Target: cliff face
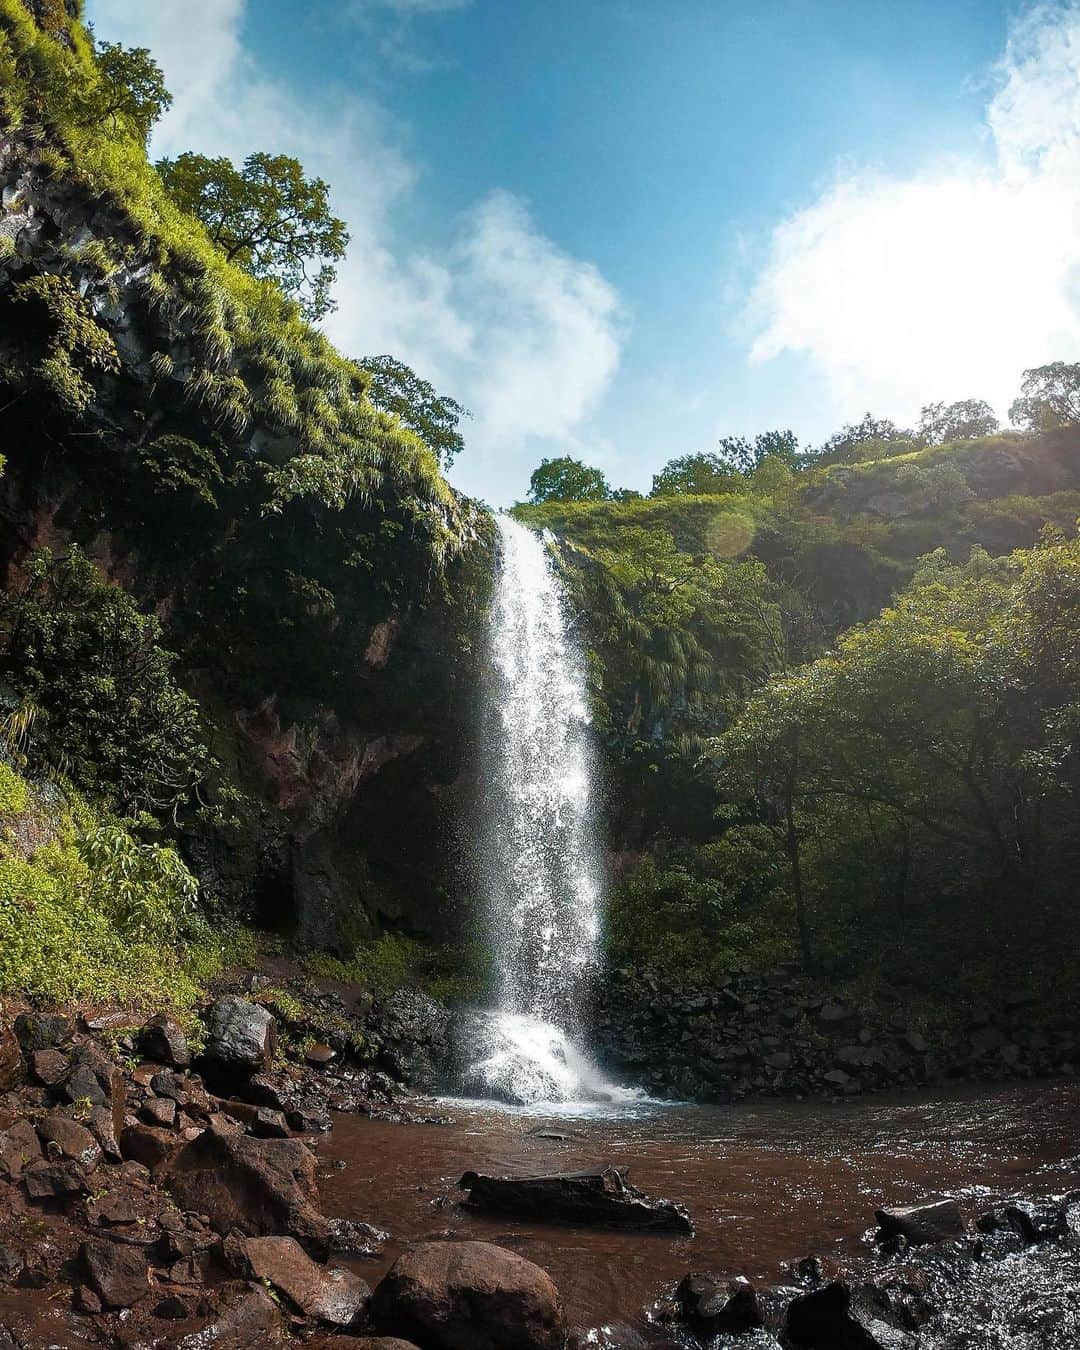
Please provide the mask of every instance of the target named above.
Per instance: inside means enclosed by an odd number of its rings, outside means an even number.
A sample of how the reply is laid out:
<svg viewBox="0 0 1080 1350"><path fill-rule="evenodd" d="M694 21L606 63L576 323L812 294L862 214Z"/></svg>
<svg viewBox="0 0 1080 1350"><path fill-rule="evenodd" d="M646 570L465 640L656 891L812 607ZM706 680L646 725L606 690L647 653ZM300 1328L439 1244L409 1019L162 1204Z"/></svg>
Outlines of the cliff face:
<svg viewBox="0 0 1080 1350"><path fill-rule="evenodd" d="M420 934L441 932L456 888L462 774L469 755L471 685L490 554L489 517L449 492L425 447L367 404L363 372L340 357L268 289L221 272L139 222L113 194L96 190L45 139L10 131L0 137L0 452L8 462L0 486L0 562L5 587L16 586L31 551L80 544L108 577L160 616L186 685L203 706L222 784L231 783L227 824L194 809L180 822L187 852L213 896L272 923L293 924L312 942L336 946L387 924Z"/></svg>

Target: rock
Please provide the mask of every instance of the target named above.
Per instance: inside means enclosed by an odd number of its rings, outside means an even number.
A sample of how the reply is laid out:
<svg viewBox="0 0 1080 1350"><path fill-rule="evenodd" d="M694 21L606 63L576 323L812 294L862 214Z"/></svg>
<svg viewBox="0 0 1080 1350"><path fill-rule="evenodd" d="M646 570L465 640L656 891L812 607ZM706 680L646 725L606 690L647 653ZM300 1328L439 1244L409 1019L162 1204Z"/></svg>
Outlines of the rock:
<svg viewBox="0 0 1080 1350"><path fill-rule="evenodd" d="M419 991L399 989L378 1005L371 1015L373 1028L382 1046L380 1058L382 1067L397 1079L423 1090L435 1089L438 1085L449 1054L450 1016L447 1007Z"/></svg>
<svg viewBox="0 0 1080 1350"><path fill-rule="evenodd" d="M257 1073L244 1085L242 1094L245 1100L256 1106L263 1106L280 1111L284 1111L288 1103L279 1086L269 1075Z"/></svg>
<svg viewBox="0 0 1080 1350"><path fill-rule="evenodd" d="M177 1350L205 1350L219 1343L230 1350L262 1350L265 1346L283 1344L280 1329L280 1315L277 1306L264 1289L257 1285L244 1285L227 1293L220 1304L217 1319L208 1325L176 1341Z"/></svg>
<svg viewBox="0 0 1080 1350"><path fill-rule="evenodd" d="M874 1212L883 1236L887 1238L903 1237L913 1245L931 1244L964 1234L964 1222L956 1200L950 1197L934 1201L925 1201L914 1205L884 1207Z"/></svg>
<svg viewBox="0 0 1080 1350"><path fill-rule="evenodd" d="M311 1254L323 1258L329 1250L329 1224L312 1206L317 1193L314 1156L304 1144L296 1140L258 1139L211 1125L196 1139L180 1147L163 1172L160 1179L182 1208L209 1215L212 1228L221 1235L236 1227L244 1236L287 1235L297 1238Z"/></svg>
<svg viewBox="0 0 1080 1350"><path fill-rule="evenodd" d="M21 1176L26 1165L31 1162L40 1160L42 1151L39 1138L31 1123L25 1119L20 1119L0 1134L0 1176L14 1180Z"/></svg>
<svg viewBox="0 0 1080 1350"><path fill-rule="evenodd" d="M134 1223L139 1218L139 1211L130 1195L122 1194L115 1195L107 1194L93 1197L87 1202L86 1210L89 1221L98 1225L107 1226L118 1224Z"/></svg>
<svg viewBox="0 0 1080 1350"><path fill-rule="evenodd" d="M171 1130L175 1126L177 1118L177 1103L170 1098L162 1097L155 1097L147 1100L140 1109L139 1113L140 1119L149 1125Z"/></svg>
<svg viewBox="0 0 1080 1350"><path fill-rule="evenodd" d="M69 1060L63 1053L54 1049L44 1049L31 1052L29 1059L31 1074L36 1081L50 1088L55 1088L63 1082L69 1072Z"/></svg>
<svg viewBox="0 0 1080 1350"><path fill-rule="evenodd" d="M328 1045L324 1043L317 1043L310 1046L305 1050L304 1057L306 1062L313 1067L324 1067L336 1058L336 1052Z"/></svg>
<svg viewBox="0 0 1080 1350"><path fill-rule="evenodd" d="M266 1009L235 996L227 996L217 999L207 1012L207 1040L203 1058L220 1083L225 1076L238 1074L245 1078L254 1071L270 1068L276 1042L276 1027L273 1017Z"/></svg>
<svg viewBox="0 0 1080 1350"><path fill-rule="evenodd" d="M866 1324L851 1314L851 1292L845 1281L835 1280L819 1288L798 1296L788 1306L784 1320L784 1340L802 1350L904 1350L908 1344L914 1350L915 1342L902 1333L880 1323ZM884 1339L875 1334L880 1330Z"/></svg>
<svg viewBox="0 0 1080 1350"><path fill-rule="evenodd" d="M709 1339L719 1334L740 1334L763 1326L763 1318L753 1286L745 1279L725 1279L709 1274L700 1273L687 1275L677 1288L675 1297L683 1318L699 1338Z"/></svg>
<svg viewBox="0 0 1080 1350"><path fill-rule="evenodd" d="M171 1132L145 1124L134 1124L124 1128L119 1140L121 1152L124 1158L141 1164L153 1172L164 1164L177 1146L177 1137Z"/></svg>
<svg viewBox="0 0 1080 1350"><path fill-rule="evenodd" d="M290 1134L288 1123L283 1112L264 1106L256 1107L255 1114L248 1127L251 1134L260 1138L288 1138Z"/></svg>
<svg viewBox="0 0 1080 1350"><path fill-rule="evenodd" d="M89 1190L89 1183L85 1172L79 1163L71 1161L30 1163L23 1171L22 1180L29 1197L34 1200L59 1199L84 1193Z"/></svg>
<svg viewBox="0 0 1080 1350"><path fill-rule="evenodd" d="M468 1205L475 1209L550 1222L580 1223L627 1228L643 1231L669 1231L693 1233L693 1225L685 1209L672 1202L650 1198L631 1185L620 1170L610 1166L598 1173L582 1172L533 1177L492 1176L470 1172L464 1173L458 1185L469 1192Z"/></svg>
<svg viewBox="0 0 1080 1350"><path fill-rule="evenodd" d="M77 1122L56 1114L47 1116L39 1123L37 1130L47 1157L63 1159L78 1162L88 1174L93 1172L103 1160L102 1148L89 1130Z"/></svg>
<svg viewBox="0 0 1080 1350"><path fill-rule="evenodd" d="M105 1105L109 1099L93 1069L85 1064L78 1064L71 1072L64 1086L61 1094L68 1103L75 1105Z"/></svg>
<svg viewBox="0 0 1080 1350"><path fill-rule="evenodd" d="M992 1051L997 1050L1005 1043L1005 1037L999 1029L993 1026L986 1026L974 1032L970 1042L972 1051L975 1056L980 1057Z"/></svg>
<svg viewBox="0 0 1080 1350"><path fill-rule="evenodd" d="M20 1043L12 1028L5 1026L0 1028L0 1092L12 1090L24 1081L25 1069Z"/></svg>
<svg viewBox="0 0 1080 1350"><path fill-rule="evenodd" d="M151 1018L140 1030L137 1039L138 1048L144 1058L172 1068L187 1068L191 1062L191 1056L186 1036L175 1019L164 1013Z"/></svg>
<svg viewBox="0 0 1080 1350"><path fill-rule="evenodd" d="M24 1052L54 1048L69 1041L73 1032L73 1025L69 1019L58 1015L25 1013L17 1016L14 1023L14 1032Z"/></svg>
<svg viewBox="0 0 1080 1350"><path fill-rule="evenodd" d="M288 1237L267 1236L242 1238L241 1245L244 1258L253 1278L267 1282L284 1295L303 1315L334 1326L347 1327L358 1323L371 1295L368 1285L349 1270L318 1266L294 1239Z"/></svg>
<svg viewBox="0 0 1080 1350"><path fill-rule="evenodd" d="M1015 1232L1027 1246L1048 1242L1063 1242L1071 1236L1068 1211L1050 1202L1017 1201L979 1216L976 1226L980 1232L987 1233L1003 1230Z"/></svg>
<svg viewBox="0 0 1080 1350"><path fill-rule="evenodd" d="M479 1242L427 1242L400 1257L375 1290L370 1307L375 1330L388 1334L403 1335L428 1350L562 1350L567 1332L557 1289L545 1271L522 1257L491 1244Z"/></svg>
<svg viewBox="0 0 1080 1350"><path fill-rule="evenodd" d="M144 1254L137 1248L126 1246L104 1239L92 1239L82 1244L80 1253L88 1274L89 1284L108 1308L129 1308L149 1293L149 1268Z"/></svg>

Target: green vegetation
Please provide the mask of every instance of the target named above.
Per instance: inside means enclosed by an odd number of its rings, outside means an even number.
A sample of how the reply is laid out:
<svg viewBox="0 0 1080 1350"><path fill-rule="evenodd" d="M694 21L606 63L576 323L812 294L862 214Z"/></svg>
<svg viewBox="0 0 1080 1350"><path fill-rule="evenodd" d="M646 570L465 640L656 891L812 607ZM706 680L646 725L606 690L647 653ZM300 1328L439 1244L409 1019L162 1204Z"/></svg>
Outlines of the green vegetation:
<svg viewBox="0 0 1080 1350"><path fill-rule="evenodd" d="M211 928L194 907L196 882L171 848L139 842L129 824L93 811L82 798L47 784L32 784L6 764L0 766L0 992L60 1003L80 999L115 1002L145 1008L187 1008L200 996L206 980L243 949L228 926Z"/></svg>
<svg viewBox="0 0 1080 1350"><path fill-rule="evenodd" d="M570 457L565 456L552 459L544 459L531 476L529 499L535 504L551 501L602 501L611 497L610 487L602 472Z"/></svg>
<svg viewBox="0 0 1080 1350"><path fill-rule="evenodd" d="M448 468L465 444L458 427L460 420L470 413L453 399L439 394L429 382L421 378L410 368L390 355L385 354L362 359L361 364L371 377L368 395L373 405L381 411L392 414L417 435L432 452L444 468Z"/></svg>
<svg viewBox="0 0 1080 1350"><path fill-rule="evenodd" d="M213 242L221 248L227 261L262 279L273 279L287 295L297 298L303 317L316 322L335 307L330 294L337 273L333 263L344 257L350 240L344 222L330 214L328 185L322 179L305 179L302 165L293 157L255 153L248 156L240 170L226 157L211 158L188 151L174 160L162 160L156 166L167 191L183 211L203 222Z"/></svg>
<svg viewBox="0 0 1080 1350"><path fill-rule="evenodd" d="M348 958L342 959L325 952L313 952L304 957L302 965L309 975L363 986L377 995L385 995L400 987L418 988L434 997L449 1001L478 1002L485 993L485 956L479 949L463 946L434 946L397 933L386 933L370 942L359 944Z"/></svg>

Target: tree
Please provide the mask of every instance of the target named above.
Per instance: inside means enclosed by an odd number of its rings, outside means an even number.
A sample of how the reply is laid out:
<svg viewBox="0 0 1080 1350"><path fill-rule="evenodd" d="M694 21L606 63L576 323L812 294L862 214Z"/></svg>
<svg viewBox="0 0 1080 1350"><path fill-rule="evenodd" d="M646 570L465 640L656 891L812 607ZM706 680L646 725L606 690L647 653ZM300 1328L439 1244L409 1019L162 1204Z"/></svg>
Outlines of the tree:
<svg viewBox="0 0 1080 1350"><path fill-rule="evenodd" d="M719 457L748 477L766 458L774 458L795 469L800 461L799 444L796 435L789 429L761 432L751 440L742 436L728 436L720 439L718 446Z"/></svg>
<svg viewBox="0 0 1080 1350"><path fill-rule="evenodd" d="M913 432L898 427L891 420L875 418L868 411L860 422L846 425L826 441L817 452L816 461L825 464L837 463L844 464L880 459L919 448L920 443Z"/></svg>
<svg viewBox="0 0 1080 1350"><path fill-rule="evenodd" d="M426 443L444 468L449 467L464 445L463 437L457 429L460 419L470 415L467 409L450 397L439 395L431 384L417 375L411 368L388 354L361 359L360 364L373 376L368 397L378 410L394 414Z"/></svg>
<svg viewBox="0 0 1080 1350"><path fill-rule="evenodd" d="M334 263L344 257L350 240L345 223L330 213L328 184L320 178L306 179L300 161L286 155L250 154L240 170L226 157L211 158L188 151L174 160L163 159L156 166L168 191L181 208L200 219L227 259L259 278L275 280L285 293L297 299L304 317L316 322L336 307L329 293L337 276Z"/></svg>
<svg viewBox="0 0 1080 1350"><path fill-rule="evenodd" d="M1056 362L1024 371L1020 395L1010 407L1010 421L1028 432L1037 432L1080 423L1080 363Z"/></svg>
<svg viewBox="0 0 1080 1350"><path fill-rule="evenodd" d="M600 501L610 499L611 489L602 471L567 456L550 459L544 459L530 477L529 501L537 504L552 501Z"/></svg>
<svg viewBox="0 0 1080 1350"><path fill-rule="evenodd" d="M660 472L653 477L651 496L655 498L686 494L716 495L746 491L741 469L721 454L701 452L679 457L668 462Z"/></svg>
<svg viewBox="0 0 1080 1350"><path fill-rule="evenodd" d="M109 121L115 130L119 124L125 124L136 137L145 144L154 125L171 105L172 97L166 87L161 69L146 48L126 48L118 44L101 42L95 48L95 61L99 79L86 101L82 120Z"/></svg>
<svg viewBox="0 0 1080 1350"><path fill-rule="evenodd" d="M940 401L923 407L920 414L919 437L929 445L937 445L958 440L972 439L993 434L1000 425L990 405L983 400L969 399L946 405Z"/></svg>

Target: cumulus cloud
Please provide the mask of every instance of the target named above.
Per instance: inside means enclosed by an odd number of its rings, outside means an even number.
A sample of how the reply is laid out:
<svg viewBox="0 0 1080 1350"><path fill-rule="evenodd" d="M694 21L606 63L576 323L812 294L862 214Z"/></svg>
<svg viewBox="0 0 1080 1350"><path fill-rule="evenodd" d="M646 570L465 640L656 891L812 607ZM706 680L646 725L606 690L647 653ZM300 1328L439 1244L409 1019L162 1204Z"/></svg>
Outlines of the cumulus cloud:
<svg viewBox="0 0 1080 1350"><path fill-rule="evenodd" d="M521 493L525 474L541 453L562 453L606 392L618 366L623 335L618 294L593 265L571 255L546 236L520 198L495 188L454 223L436 248L404 250L395 242L396 213L421 181L416 166L400 147L400 130L375 102L338 89L298 92L264 75L242 41L247 0L189 0L184 7L147 5L141 0L89 0L90 16L102 37L149 47L162 66L175 102L155 134L154 153L171 155L187 149L239 159L257 148L292 154L333 185L334 208L349 224L353 243L339 272L338 311L327 320L327 331L342 349L359 356L391 351L471 409L473 418L466 426L467 450L454 471L462 486L501 502ZM387 0L398 10L449 8L448 0Z"/></svg>
<svg viewBox="0 0 1080 1350"><path fill-rule="evenodd" d="M909 421L923 403L940 398L986 397L1003 413L1016 392L1022 369L1055 359L1080 360L1080 5L1071 3L1033 8L1013 27L985 114L990 152L984 162L942 162L906 178L860 171L844 173L814 202L779 224L750 299L751 362L766 362L789 350L807 355L827 381L839 412L855 417L867 408Z"/></svg>

